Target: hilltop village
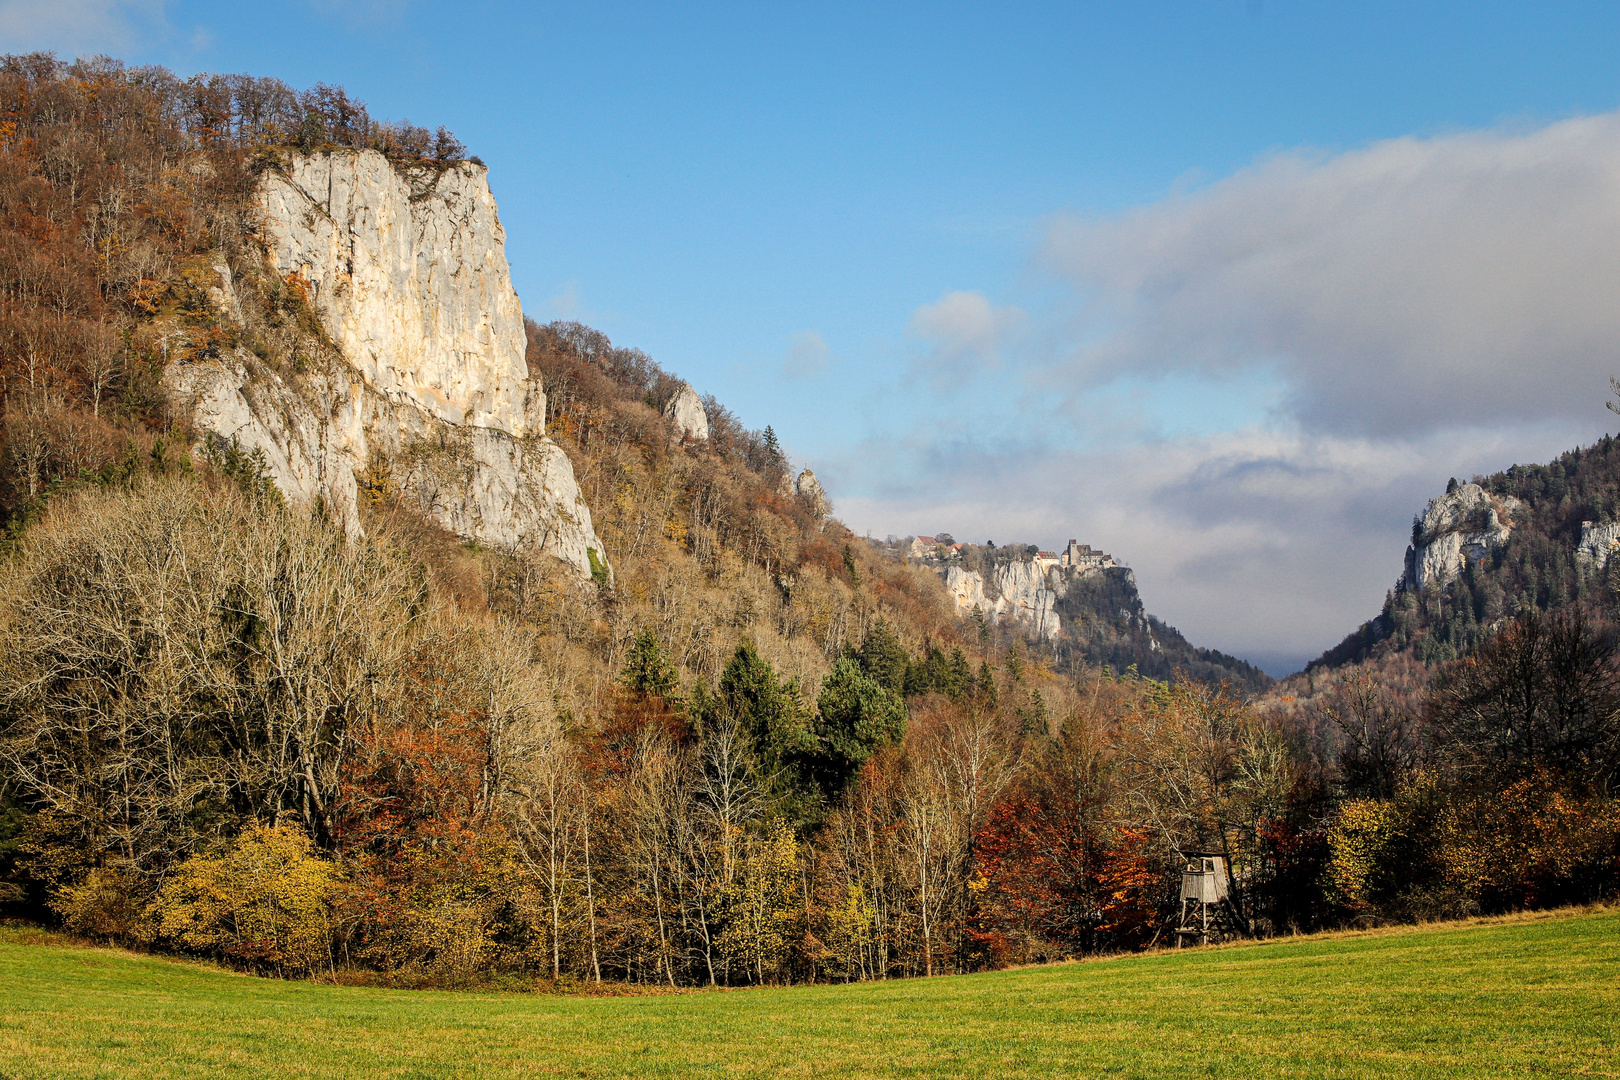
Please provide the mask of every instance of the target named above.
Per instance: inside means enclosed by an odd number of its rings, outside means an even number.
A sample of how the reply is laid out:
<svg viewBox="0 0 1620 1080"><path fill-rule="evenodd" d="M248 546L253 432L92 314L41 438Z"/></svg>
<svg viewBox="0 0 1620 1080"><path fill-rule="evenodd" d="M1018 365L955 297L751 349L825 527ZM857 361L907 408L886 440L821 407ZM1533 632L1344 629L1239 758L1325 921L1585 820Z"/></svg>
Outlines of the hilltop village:
<svg viewBox="0 0 1620 1080"><path fill-rule="evenodd" d="M1123 571L1123 578L1134 583L1134 575L1108 555L1071 539L1061 554L1020 544L1001 548L958 543L948 534L914 537L905 546L908 561L927 566L941 576L960 616L980 615L991 623L1006 622L1021 625L1036 641L1051 641L1062 635L1063 623L1056 606L1073 581L1085 580L1115 569ZM1120 609L1121 618L1138 623L1151 650L1160 650L1143 613Z"/></svg>

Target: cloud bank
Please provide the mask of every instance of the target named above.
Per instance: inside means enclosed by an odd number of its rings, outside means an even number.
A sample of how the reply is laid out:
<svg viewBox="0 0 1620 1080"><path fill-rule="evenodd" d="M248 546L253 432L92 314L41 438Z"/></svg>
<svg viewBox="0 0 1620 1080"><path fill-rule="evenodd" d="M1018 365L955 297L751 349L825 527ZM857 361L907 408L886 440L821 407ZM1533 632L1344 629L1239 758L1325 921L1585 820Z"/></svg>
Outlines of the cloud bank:
<svg viewBox="0 0 1620 1080"><path fill-rule="evenodd" d="M1345 153L1279 153L1210 186L1107 219L1055 216L1031 261L1042 282L1060 284L1069 300L1033 319L980 293L955 292L911 315L910 331L960 386L944 414L973 422L923 425L908 438L882 440L827 468L848 519L879 534L949 529L959 536L1058 543L1072 535L1107 548L1136 569L1146 602L1196 641L1293 669L1373 615L1398 573L1411 515L1451 477L1547 458L1602 433L1609 376L1620 368L1620 114L1566 120L1531 131L1486 131L1390 140ZM1222 423L1209 420L1221 385L1271 389ZM1122 414L1120 387L1147 388L1158 424ZM999 364L1020 390L995 396L981 375Z"/></svg>
<svg viewBox="0 0 1620 1080"><path fill-rule="evenodd" d="M1207 189L1101 222L1059 217L1049 230L1038 262L1071 284L1085 303L1079 317L1113 327L1100 341L1070 352L1062 373L1077 388L1129 371L1226 370L1273 363L1288 386L1290 415L1313 430L1384 437L1420 436L1440 428L1586 415L1620 356L1620 114L1569 120L1525 134L1489 132L1393 140L1335 156L1294 153L1274 156Z"/></svg>
<svg viewBox="0 0 1620 1080"><path fill-rule="evenodd" d="M980 371L992 370L1000 365L1001 352L1026 321L1025 313L1015 307L997 307L980 291L953 291L944 295L937 302L919 307L911 315L907 329L908 335L924 346L924 352L913 372L925 374L938 390L961 381Z"/></svg>
<svg viewBox="0 0 1620 1080"><path fill-rule="evenodd" d="M807 330L795 334L781 362L781 371L786 377L794 379L812 378L825 371L831 360L830 350L824 338L817 331Z"/></svg>

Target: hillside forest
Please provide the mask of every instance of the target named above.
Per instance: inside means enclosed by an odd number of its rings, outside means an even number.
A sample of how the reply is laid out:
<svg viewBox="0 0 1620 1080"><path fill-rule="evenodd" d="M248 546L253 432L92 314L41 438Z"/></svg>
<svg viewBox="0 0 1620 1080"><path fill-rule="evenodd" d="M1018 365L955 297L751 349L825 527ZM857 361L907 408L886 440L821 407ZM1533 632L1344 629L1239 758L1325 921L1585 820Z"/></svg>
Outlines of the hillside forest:
<svg viewBox="0 0 1620 1080"><path fill-rule="evenodd" d="M200 438L162 386L168 366L244 348L293 383L334 350L297 283L270 272L251 208L257 178L295 154L380 149L402 170L447 167L466 153L451 133L378 122L338 87L296 91L273 79L203 76L34 55L0 59L0 514L0 899L8 916L45 921L87 938L213 958L259 973L400 985L730 985L929 976L1169 943L1187 854L1220 851L1231 866L1230 928L1242 935L1559 904L1612 895L1620 868L1614 783L1620 712L1609 584L1558 594L1534 554L1514 565L1554 604L1482 606L1450 652L1334 667L1262 700L1228 681L1054 661L1018 638L957 620L937 575L862 540L794 490L780 442L708 399L709 440L679 439L661 410L679 381L651 358L580 324L527 325L527 363L549 394L548 433L570 457L610 563L586 581L558 562L462 543L376 483L362 484L364 535L349 538L324 509L284 499L253 454ZM204 287L215 264L231 267L243 318L222 321ZM1599 489L1573 486L1566 466L1562 490L1578 509Z"/></svg>

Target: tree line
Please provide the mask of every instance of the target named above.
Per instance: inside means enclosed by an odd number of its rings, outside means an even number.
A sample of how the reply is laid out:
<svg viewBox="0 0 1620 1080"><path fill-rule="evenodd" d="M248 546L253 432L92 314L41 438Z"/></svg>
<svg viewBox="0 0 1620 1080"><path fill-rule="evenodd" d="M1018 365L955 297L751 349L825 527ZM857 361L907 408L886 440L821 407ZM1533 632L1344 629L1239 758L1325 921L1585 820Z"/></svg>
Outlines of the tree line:
<svg viewBox="0 0 1620 1080"><path fill-rule="evenodd" d="M961 648L911 655L884 620L844 647L814 688L778 673L745 638L713 681L684 678L653 631L637 631L596 716L568 715L531 631L514 621L459 610L394 534L349 543L335 526L207 471L82 490L53 503L8 567L0 680L7 782L26 823L11 843L11 882L76 932L206 953L275 971L425 970L443 977L506 969L682 985L928 974L1149 940L1162 925L1164 857L1125 809L1137 798L1184 843L1211 824L1206 806L1183 803L1159 738L1209 720L1237 754L1279 737L1238 704L1213 690L1098 680L1053 730L1035 675L1016 654L973 671ZM1206 795L1252 825L1261 804L1213 787ZM1132 780L1114 790L1098 767L1115 753ZM1264 795L1281 807L1278 774Z"/></svg>
<svg viewBox="0 0 1620 1080"><path fill-rule="evenodd" d="M972 663L961 646L909 651L885 619L842 647L814 686L782 674L744 637L711 680L684 672L652 629L637 629L590 713L572 712L541 637L519 620L457 606L402 534L376 530L364 541L211 469L82 490L56 502L14 554L0 599L4 762L14 822L5 868L12 894L82 934L212 955L263 971L445 982L509 973L677 986L866 979L965 971L1167 942L1186 852L1217 849L1232 862L1242 932L1261 935L1352 921L1498 910L1602 897L1615 883L1614 775L1620 743L1614 639L1579 614L1523 617L1475 656L1443 670L1416 706L1368 678L1341 680L1291 714L1268 713L1218 687L1102 675L1061 681L1015 650Z"/></svg>

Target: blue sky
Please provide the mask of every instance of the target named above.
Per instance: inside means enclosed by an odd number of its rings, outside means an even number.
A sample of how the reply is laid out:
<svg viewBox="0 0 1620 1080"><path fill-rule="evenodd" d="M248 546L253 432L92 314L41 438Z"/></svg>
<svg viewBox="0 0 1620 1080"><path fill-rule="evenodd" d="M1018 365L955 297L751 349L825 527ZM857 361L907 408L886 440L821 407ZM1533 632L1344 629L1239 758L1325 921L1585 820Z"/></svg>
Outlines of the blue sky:
<svg viewBox="0 0 1620 1080"><path fill-rule="evenodd" d="M1620 239L1605 196L1620 88L1620 6L1203 2L1179 4L668 6L373 2L244 4L0 1L0 48L107 52L132 62L340 83L381 116L450 127L490 165L518 290L531 316L578 318L646 351L757 426L773 424L797 459L816 467L849 523L877 534L943 530L974 539L1093 542L1136 568L1147 604L1196 640L1288 669L1331 644L1375 609L1398 571L1410 514L1448 478L1543 457L1601 433L1609 348L1606 241Z"/></svg>

